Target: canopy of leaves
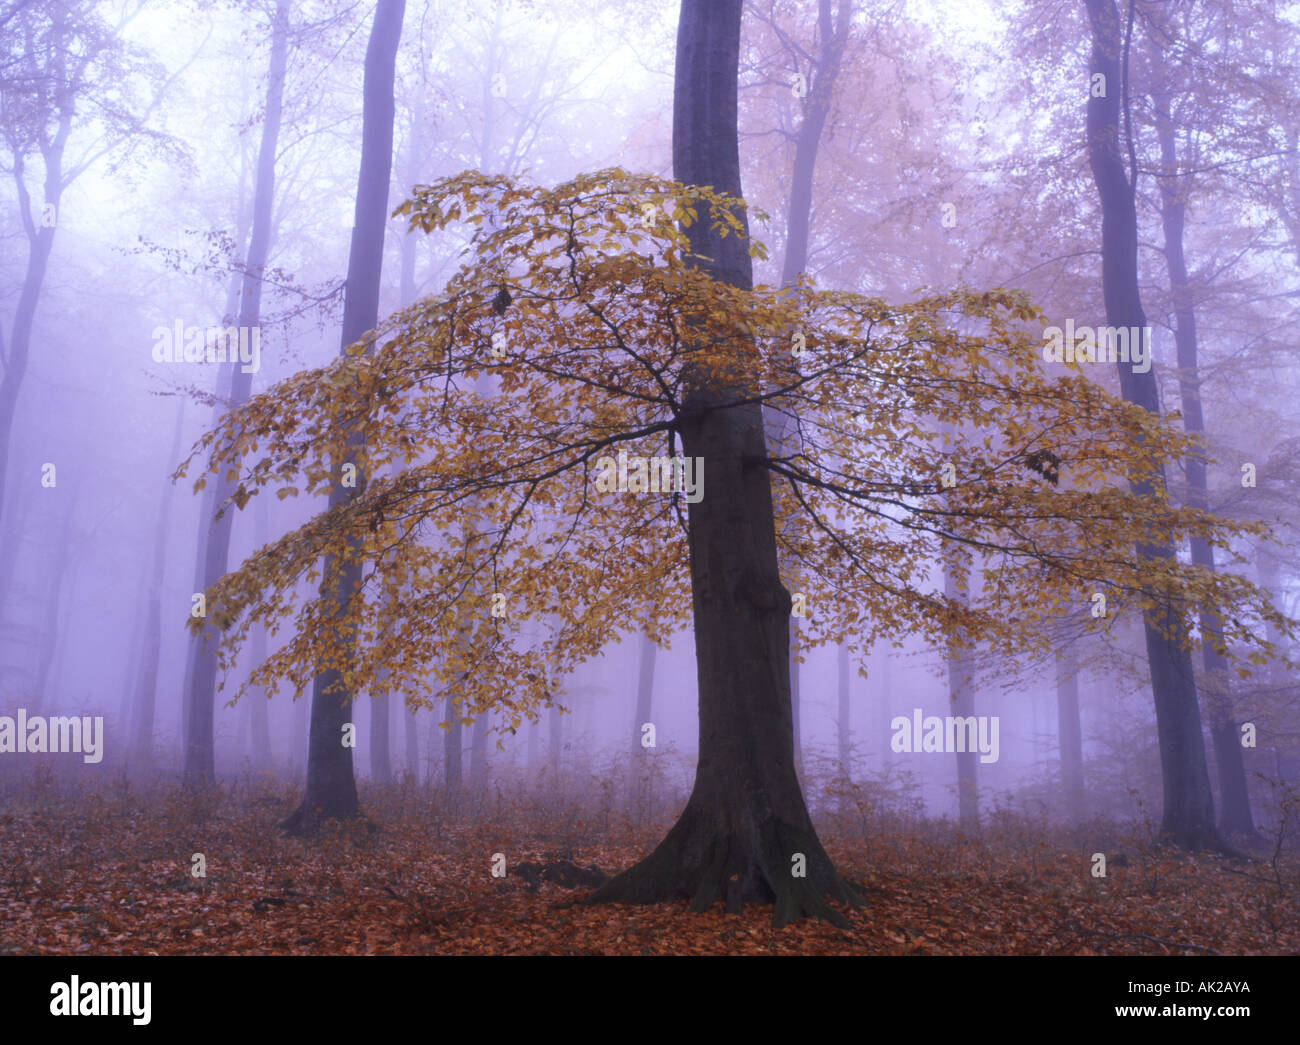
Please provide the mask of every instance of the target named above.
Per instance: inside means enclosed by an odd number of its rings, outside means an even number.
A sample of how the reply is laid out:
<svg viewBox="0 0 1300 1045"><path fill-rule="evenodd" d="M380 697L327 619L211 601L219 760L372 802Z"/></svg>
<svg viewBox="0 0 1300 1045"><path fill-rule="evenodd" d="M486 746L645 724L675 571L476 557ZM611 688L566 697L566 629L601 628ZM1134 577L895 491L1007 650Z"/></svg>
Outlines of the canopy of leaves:
<svg viewBox="0 0 1300 1045"><path fill-rule="evenodd" d="M1231 541L1263 529L1129 492L1189 449L1179 429L1106 393L1075 367L1052 377L1041 363L1041 315L1020 294L959 290L899 306L810 284L745 291L716 282L695 267L684 229L697 220L713 222L722 236L743 234L740 200L615 168L545 189L470 171L422 188L396 211L428 234L471 230L461 267L443 292L396 314L331 365L295 375L228 416L191 455L237 478L236 506L259 494L326 496L350 460L363 478L353 497L257 552L208 592L209 612L230 631L227 658L259 620L276 630L292 617L291 637L248 681L291 680L300 693L320 669L336 665L350 694L385 687L424 707L429 672L452 690L467 718L495 707L512 728L551 698L562 676L626 630L643 628L660 641L690 619L691 589L684 494L611 492L597 487L602 457L678 455L680 422L693 411L759 401L789 417L793 433L782 456L742 463L771 470L787 586L808 596L805 646L837 640L862 653L878 638L917 634L1020 653L1044 651L1044 617L1088 617L1094 591L1106 594L1110 610L1165 605L1188 620L1201 604L1225 609L1225 643L1264 643L1265 624L1291 631L1261 592L1236 575L1136 555L1134 541L1176 548L1200 534L1232 558ZM338 619L333 600L315 592L324 561L362 558L362 586ZM963 598L944 597L939 562L955 572ZM705 498L712 463L702 462Z"/></svg>

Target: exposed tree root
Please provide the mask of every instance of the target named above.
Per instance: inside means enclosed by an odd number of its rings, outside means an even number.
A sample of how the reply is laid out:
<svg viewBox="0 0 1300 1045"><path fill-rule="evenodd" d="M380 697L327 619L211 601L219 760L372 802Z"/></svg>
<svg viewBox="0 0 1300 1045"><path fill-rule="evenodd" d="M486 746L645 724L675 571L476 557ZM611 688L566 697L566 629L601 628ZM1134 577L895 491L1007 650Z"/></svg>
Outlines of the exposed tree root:
<svg viewBox="0 0 1300 1045"><path fill-rule="evenodd" d="M703 912L722 899L728 913L739 914L745 903L773 904L773 925L780 928L802 917L815 917L846 929L850 923L829 901L860 907L862 900L836 872L815 834L769 818L748 824L748 830L722 830L692 803L654 852L595 891L585 902L660 903L687 898L692 912Z"/></svg>

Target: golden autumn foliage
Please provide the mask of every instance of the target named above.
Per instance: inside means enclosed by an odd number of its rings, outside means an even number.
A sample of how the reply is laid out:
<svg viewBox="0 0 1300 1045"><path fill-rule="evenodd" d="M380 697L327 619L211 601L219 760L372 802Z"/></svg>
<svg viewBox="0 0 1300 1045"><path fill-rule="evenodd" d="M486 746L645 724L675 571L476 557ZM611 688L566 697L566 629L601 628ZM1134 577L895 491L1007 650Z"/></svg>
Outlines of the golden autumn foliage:
<svg viewBox="0 0 1300 1045"><path fill-rule="evenodd" d="M1010 654L1045 653L1044 619L1089 616L1093 592L1106 594L1110 617L1165 602L1189 623L1200 605L1223 609L1225 647L1245 643L1267 654L1266 624L1289 636L1292 627L1246 579L1135 554L1134 542L1177 548L1199 534L1233 562L1232 541L1264 529L1128 492L1190 449L1180 429L1106 393L1077 366L1053 376L1040 362L1041 314L1019 294L960 290L899 306L802 281L789 289L727 287L690 266L684 225L706 219L728 235L743 234L738 201L653 177L607 169L549 189L469 172L423 187L396 211L429 235L469 235L463 264L442 292L395 314L332 365L299 373L230 414L193 451L213 472L238 468L237 507L258 495L326 497L348 460L360 471L355 496L260 550L208 592L209 611L228 624L227 659L258 620L290 637L248 681L290 680L300 694L320 669L337 665L352 695L383 687L425 707L430 672L456 695L466 718L494 708L511 728L549 699L563 675L628 629L646 629L659 640L690 621L691 590L684 495L613 493L596 489L602 456L677 456L676 422L693 407L689 390L719 380L788 419L780 456L746 463L771 470L787 586L807 596L802 646L837 640L862 653L879 637L956 638ZM340 621L317 588L323 559L361 556L363 585ZM945 598L939 562L946 561L968 599Z"/></svg>

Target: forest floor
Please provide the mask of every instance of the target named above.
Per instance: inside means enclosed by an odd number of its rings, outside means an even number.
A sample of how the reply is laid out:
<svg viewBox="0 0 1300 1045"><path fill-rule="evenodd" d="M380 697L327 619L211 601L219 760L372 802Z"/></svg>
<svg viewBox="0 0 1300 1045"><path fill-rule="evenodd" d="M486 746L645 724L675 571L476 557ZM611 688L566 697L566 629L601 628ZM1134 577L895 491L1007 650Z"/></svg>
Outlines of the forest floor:
<svg viewBox="0 0 1300 1045"><path fill-rule="evenodd" d="M123 784L99 793L40 783L0 790L0 954L1292 954L1300 952L1300 859L1265 847L1246 861L1184 854L1152 845L1149 830L1101 824L1068 838L1034 822L1001 815L976 838L964 838L947 822L902 824L857 816L819 817L820 836L844 877L858 885L866 904L847 913L849 930L810 920L776 930L768 907L747 906L741 915L688 913L685 902L644 907L574 903L591 890L542 882L531 888L523 864L568 860L614 874L650 851L673 821L669 811L638 818L601 803L564 801L554 791L513 798L491 791L450 810L437 791L417 786L362 787L366 820L334 826L313 841L285 837L276 824L296 804L294 789L280 780L247 777L198 799L161 786L142 791ZM1092 877L1092 851L1108 854L1107 877ZM505 856L506 877L492 878L493 853ZM206 877L196 877L200 853Z"/></svg>

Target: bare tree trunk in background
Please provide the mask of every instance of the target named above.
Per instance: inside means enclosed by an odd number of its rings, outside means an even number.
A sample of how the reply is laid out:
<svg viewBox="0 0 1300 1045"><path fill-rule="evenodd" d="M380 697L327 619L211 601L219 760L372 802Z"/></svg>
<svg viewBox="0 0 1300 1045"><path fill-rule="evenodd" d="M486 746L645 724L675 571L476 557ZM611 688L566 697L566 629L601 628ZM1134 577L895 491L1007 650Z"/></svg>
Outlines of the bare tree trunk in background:
<svg viewBox="0 0 1300 1045"><path fill-rule="evenodd" d="M35 316L57 227L38 224L24 179L24 163L21 149L14 151L12 171L17 191L21 222L28 242L28 257L11 329L0 375L0 518L4 515L13 426L21 387L28 367ZM44 169L44 204L52 205L57 216L63 189L65 149L71 130L75 106L75 90L59 91L60 113L55 135L41 146ZM3 561L16 555L16 547L0 548L0 577L12 577L12 563ZM59 48L54 79L64 86L63 50Z"/></svg>
<svg viewBox="0 0 1300 1045"><path fill-rule="evenodd" d="M405 755L406 770L417 784L421 778L420 769L420 763L419 740L418 736L420 720L418 710L411 710L407 709L403 717L404 725Z"/></svg>
<svg viewBox="0 0 1300 1045"><path fill-rule="evenodd" d="M385 786L391 784L393 777L391 750L391 700L387 682L391 673L384 667L376 672L374 688L378 691L373 693L369 703L369 768L371 779L378 784ZM388 614L396 614L396 595L390 594L384 597L388 600Z"/></svg>
<svg viewBox="0 0 1300 1045"><path fill-rule="evenodd" d="M890 648L886 647L878 656L873 649L872 677L874 681L873 692L876 700L879 737L882 753L881 770L887 770L894 762L894 753L890 742L892 735L892 713Z"/></svg>
<svg viewBox="0 0 1300 1045"><path fill-rule="evenodd" d="M78 496L74 491L68 498L68 504L59 514L57 533L54 544L53 568L47 582L40 630L36 670L31 697L32 710L39 712L46 700L46 689L60 633L60 612L64 604L63 595L70 561L73 555L71 525Z"/></svg>
<svg viewBox="0 0 1300 1045"><path fill-rule="evenodd" d="M379 297L393 152L395 59L401 33L406 0L378 0L364 64L362 147L342 325L341 352L378 324ZM284 829L295 834L310 834L325 820L360 816L353 768L352 749L341 742L344 726L350 721L352 695L344 687L341 672L331 667L314 678L305 794L299 807L283 822ZM342 562L326 558L321 593L331 603L332 619L342 618L348 601L360 591L361 563L356 548L350 547ZM342 486L341 479L331 488L330 507L338 507L355 495L353 490ZM363 489L367 477L359 474L355 493ZM351 640L338 638L344 646Z"/></svg>
<svg viewBox="0 0 1300 1045"><path fill-rule="evenodd" d="M847 39L853 4L851 0L841 0L837 15L832 16L831 0L819 0L817 36L820 44L815 64L810 68L808 89L803 115L797 135L787 214L786 242L782 268L782 286L790 287L806 269L810 238L814 178L816 161ZM801 704L801 673L798 661L798 631L792 615L788 623L790 687L796 770L802 772ZM792 430L794 419L775 409L766 408L764 412L768 443L773 456L780 457L792 452ZM798 580L785 568L786 579L794 584Z"/></svg>
<svg viewBox="0 0 1300 1045"><path fill-rule="evenodd" d="M161 607L166 555L175 490L175 485L169 476L165 479L154 537L154 553L149 577L142 648L135 685L134 713L131 744L137 759L145 769L152 767L154 759L154 735L158 680L163 630ZM178 402L168 462L173 467L179 462L184 415L184 403Z"/></svg>
<svg viewBox="0 0 1300 1045"><path fill-rule="evenodd" d="M269 718L269 696L264 693L253 693L250 698L251 760L254 768L261 770L269 769L272 764ZM258 628L253 635L251 653L254 663L263 663L267 656L267 641L265 629Z"/></svg>
<svg viewBox="0 0 1300 1045"><path fill-rule="evenodd" d="M549 736L549 762L553 778L558 775L561 767L562 757L563 725L563 718L557 703L550 708L548 714Z"/></svg>
<svg viewBox="0 0 1300 1045"><path fill-rule="evenodd" d="M119 707L118 720L128 745L132 743L134 717L136 712L136 688L147 627L146 622L148 614L148 578L142 575L138 578L136 595L131 605L133 609L131 615L135 622L129 647L126 673L122 680Z"/></svg>
<svg viewBox="0 0 1300 1045"><path fill-rule="evenodd" d="M478 791L486 787L488 774L487 755L487 713L476 716L472 730L470 748L470 783L473 790Z"/></svg>
<svg viewBox="0 0 1300 1045"><path fill-rule="evenodd" d="M413 92L413 100L408 125L405 181L408 193L419 181L423 137L424 103L423 84ZM404 308L413 303L416 296L415 270L417 235L408 229L403 235L400 244L399 293L399 305ZM416 782L420 781L419 724L418 710L402 707L406 769ZM383 705L382 710L377 703L372 703L372 767L380 760L385 766L382 777L384 783L391 779L391 759L386 738L382 754L374 748L378 719L382 718L387 723L391 715L389 695L385 693L379 700Z"/></svg>
<svg viewBox="0 0 1300 1045"><path fill-rule="evenodd" d="M526 763L531 774L539 767L540 737L542 726L540 716L538 720L527 725L527 740Z"/></svg>
<svg viewBox="0 0 1300 1045"><path fill-rule="evenodd" d="M839 775L843 778L838 801L839 814L841 818L848 816L850 801L849 789L852 779L852 766L850 729L851 725L850 682L851 667L848 647L841 645L837 648L837 754L839 766Z"/></svg>
<svg viewBox="0 0 1300 1045"><path fill-rule="evenodd" d="M289 35L289 0L278 0L273 21L264 119L257 164L250 237L241 285L238 327L250 330L259 326L263 271L269 255L275 185L275 162L283 111L283 98ZM188 788L208 787L215 781L214 719L218 648L221 640L221 630L207 622L199 636L191 641L192 657L187 674L184 779ZM234 518L229 501L236 485L222 471L205 487L199 525L207 527L205 536L200 536L195 591L206 591L226 573ZM253 378L237 361L229 364L229 405L233 408L249 401ZM224 513L217 519L215 513L224 508Z"/></svg>
<svg viewBox="0 0 1300 1045"><path fill-rule="evenodd" d="M1179 183L1176 135L1164 73L1164 55L1158 49L1154 59L1160 82L1153 95L1156 128L1163 172L1157 179L1160 193L1165 256L1175 316L1175 340L1183 424L1188 433L1198 437L1198 443L1185 460L1189 506L1208 511L1207 465L1204 448L1205 427L1200 387L1196 317L1184 250L1187 203L1184 185ZM1203 635L1202 659L1205 674L1203 684L1220 788L1221 807L1218 828L1224 834L1257 838L1251 808L1239 728L1231 707L1229 663L1213 646L1213 640L1222 640L1222 622L1211 606L1203 606L1200 616ZM1216 568L1214 549L1201 537L1190 541L1192 563L1212 571Z"/></svg>
<svg viewBox="0 0 1300 1045"><path fill-rule="evenodd" d="M212 517L216 509L214 500L206 488L200 502L198 539L195 569L196 585L203 583L203 573L206 556L207 531L203 526L203 521ZM243 277L241 273L235 272L230 278L223 317L229 318L236 314ZM197 653L199 646L187 632L182 634L186 650L186 659L182 683L183 688L194 675ZM182 688L180 706L181 714L180 733L183 757L187 738L189 734L189 721L191 705L187 689ZM237 242L241 244L247 240L247 226L241 205L238 219ZM229 382L222 373L218 375L216 394L229 399ZM222 414L221 402L216 402L213 407L212 422L214 427L219 424ZM243 195L242 189L244 173L241 165L241 204Z"/></svg>
<svg viewBox="0 0 1300 1045"><path fill-rule="evenodd" d="M451 694L445 698L444 709L444 721L446 725L443 738L444 746L444 784L449 799L458 796L461 790L463 777L463 726L460 713Z"/></svg>
<svg viewBox="0 0 1300 1045"><path fill-rule="evenodd" d="M1061 769L1067 814L1072 825L1081 825L1085 816L1085 801L1082 754L1082 740L1077 669L1069 655L1058 652L1057 661L1058 668L1057 685L1058 738Z"/></svg>
<svg viewBox="0 0 1300 1045"><path fill-rule="evenodd" d="M1275 606L1286 606L1278 559L1270 548L1261 544L1256 546L1257 583L1268 592ZM1266 737L1271 733L1274 762L1273 768L1275 787L1300 785L1300 775L1295 772L1294 747L1285 762L1279 752L1276 727L1258 725L1257 743L1262 748ZM1282 811L1282 819L1273 829L1282 832L1284 838L1293 840L1300 836L1300 809L1293 805ZM1265 684L1272 693L1277 693L1289 684L1288 672L1276 658L1269 662L1265 674ZM1268 624L1267 639L1281 649L1281 636L1276 625Z"/></svg>
<svg viewBox="0 0 1300 1045"><path fill-rule="evenodd" d="M254 768L260 770L269 769L273 762L269 722L269 704L272 693L251 693L249 709L251 737L251 761ZM259 548L270 542L269 512L267 499L263 497L254 498L254 542ZM251 644L252 665L257 666L265 662L268 655L268 637L264 626L254 626Z"/></svg>
<svg viewBox="0 0 1300 1045"><path fill-rule="evenodd" d="M13 625L6 616L11 607L14 577L26 535L25 526L32 502L33 491L40 488L33 482L20 485L9 490L3 518L0 559L0 621L8 628ZM11 608L20 613L18 605Z"/></svg>
<svg viewBox="0 0 1300 1045"><path fill-rule="evenodd" d="M1107 325L1114 327L1146 329L1147 321L1140 299L1137 258L1138 238L1135 191L1121 155L1120 120L1126 114L1123 31L1114 0L1084 0L1093 37L1089 73L1103 76L1107 87L1104 96L1091 95L1087 102L1087 145L1090 166L1098 189L1102 213L1102 277ZM1180 847L1192 850L1225 848L1215 824L1213 799L1207 769L1198 698L1190 655L1185 647L1186 634L1172 608L1154 609L1143 615L1161 755L1164 805L1161 833ZM1129 363L1117 363L1122 398L1158 415L1160 404L1154 370L1139 375ZM1154 480L1130 484L1133 493L1142 497L1166 497L1166 483L1163 473ZM1137 554L1144 559L1172 559L1172 548L1138 542Z"/></svg>
<svg viewBox="0 0 1300 1045"><path fill-rule="evenodd" d="M629 781L634 803L640 796L642 782L649 767L650 750L642 746L643 728L652 723L653 693L658 647L647 635L643 634L639 636L637 685L632 740L632 753L629 762Z"/></svg>
<svg viewBox="0 0 1300 1045"><path fill-rule="evenodd" d="M390 748L390 694L385 691L370 699L370 739L369 750L371 778L378 784L386 785L392 782L392 770Z"/></svg>
<svg viewBox="0 0 1300 1045"><path fill-rule="evenodd" d="M955 643L950 643L946 656L949 686L950 707L949 714L963 719L975 717L974 664L971 651L961 648ZM956 751L959 823L964 833L978 832L979 826L977 771L978 751ZM949 599L965 601L966 593L960 590L949 567L945 566L945 594Z"/></svg>

